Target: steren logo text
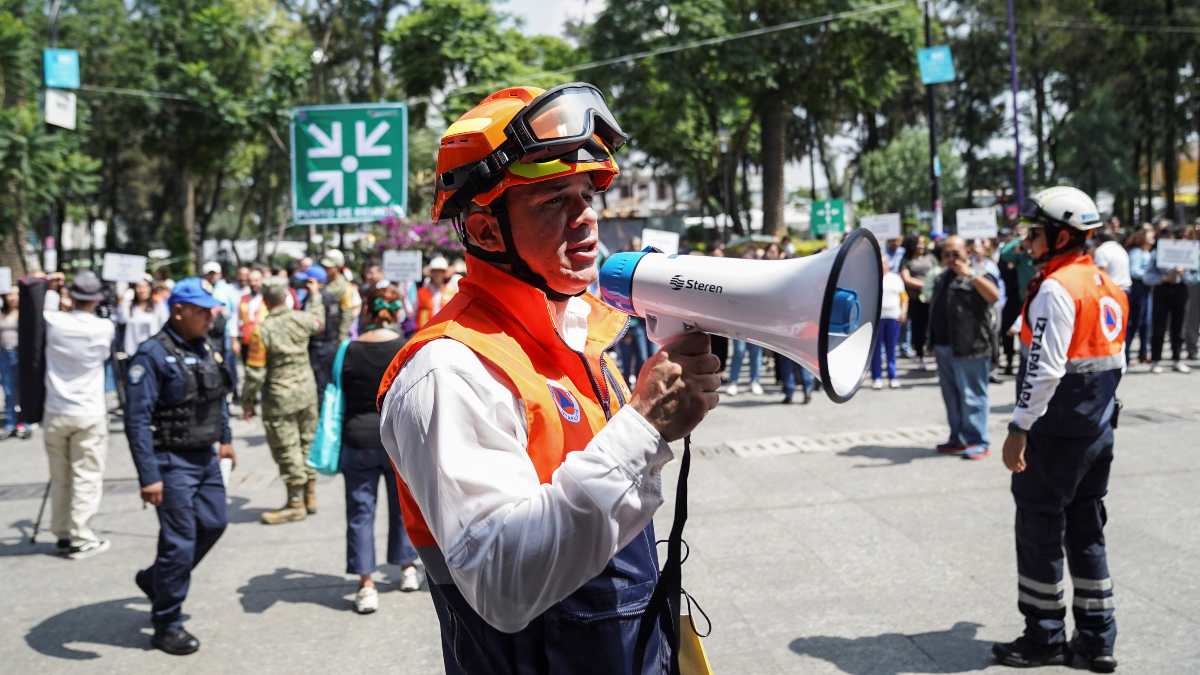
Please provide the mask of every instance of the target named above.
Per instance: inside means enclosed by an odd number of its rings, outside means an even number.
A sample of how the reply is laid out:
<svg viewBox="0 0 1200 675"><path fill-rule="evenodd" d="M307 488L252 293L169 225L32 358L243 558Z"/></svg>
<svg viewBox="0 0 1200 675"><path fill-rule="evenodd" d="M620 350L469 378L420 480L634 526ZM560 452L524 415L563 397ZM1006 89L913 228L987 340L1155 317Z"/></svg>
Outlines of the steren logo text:
<svg viewBox="0 0 1200 675"><path fill-rule="evenodd" d="M710 293L719 294L723 294L723 287L719 285L705 283L690 279L686 279L680 275L674 275L669 282L672 288L677 291L685 288Z"/></svg>

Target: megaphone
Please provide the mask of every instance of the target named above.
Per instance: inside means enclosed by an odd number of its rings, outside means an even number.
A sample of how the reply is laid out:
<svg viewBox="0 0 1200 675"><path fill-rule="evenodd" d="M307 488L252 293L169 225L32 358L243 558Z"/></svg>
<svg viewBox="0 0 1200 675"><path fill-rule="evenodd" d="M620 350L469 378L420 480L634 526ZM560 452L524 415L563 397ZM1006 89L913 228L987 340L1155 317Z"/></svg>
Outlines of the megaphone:
<svg viewBox="0 0 1200 675"><path fill-rule="evenodd" d="M699 331L750 342L787 357L820 376L824 391L834 402L846 402L857 391L876 345L881 299L882 271L880 247L871 231L857 228L839 246L805 258L775 261L664 254L653 250L618 253L608 258L600 272L601 299L613 308L645 319L649 337L660 345L685 332Z"/></svg>

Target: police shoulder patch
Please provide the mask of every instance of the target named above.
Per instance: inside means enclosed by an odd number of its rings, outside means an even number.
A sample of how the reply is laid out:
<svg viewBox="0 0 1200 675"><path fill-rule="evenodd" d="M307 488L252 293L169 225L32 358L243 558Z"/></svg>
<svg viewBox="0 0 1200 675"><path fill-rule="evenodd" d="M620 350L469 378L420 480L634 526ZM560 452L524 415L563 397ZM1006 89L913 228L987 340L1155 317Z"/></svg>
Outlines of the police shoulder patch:
<svg viewBox="0 0 1200 675"><path fill-rule="evenodd" d="M128 380L131 385L138 385L143 378L146 372L144 366L138 364L131 367L128 373Z"/></svg>

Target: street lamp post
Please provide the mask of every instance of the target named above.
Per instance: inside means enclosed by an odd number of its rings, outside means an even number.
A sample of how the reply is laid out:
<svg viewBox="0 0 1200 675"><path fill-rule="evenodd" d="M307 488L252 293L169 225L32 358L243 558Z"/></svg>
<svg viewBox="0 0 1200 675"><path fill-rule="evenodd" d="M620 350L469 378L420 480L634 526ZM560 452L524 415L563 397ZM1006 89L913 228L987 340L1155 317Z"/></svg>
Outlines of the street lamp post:
<svg viewBox="0 0 1200 675"><path fill-rule="evenodd" d="M731 184L729 172L729 143L730 137L727 129L723 126L718 129L718 135L721 169L722 201L724 213L719 225L719 235L723 244L727 242L727 224L731 216Z"/></svg>
<svg viewBox="0 0 1200 675"><path fill-rule="evenodd" d="M939 183L940 173L940 164L937 154L937 136L935 102L933 84L926 84L926 90L928 122L929 128L930 180L932 211L931 233L935 235L942 233L943 229L942 206ZM927 48L932 46L931 21L931 1L927 0L924 4L924 35Z"/></svg>
<svg viewBox="0 0 1200 675"><path fill-rule="evenodd" d="M1010 63L1010 73L1013 113L1015 165L1015 190L1018 210L1024 205L1025 197L1023 167L1021 155L1020 130L1020 121L1018 103L1019 84L1016 45L1016 33L1014 0L1008 0L1007 4L1008 22L1008 35Z"/></svg>

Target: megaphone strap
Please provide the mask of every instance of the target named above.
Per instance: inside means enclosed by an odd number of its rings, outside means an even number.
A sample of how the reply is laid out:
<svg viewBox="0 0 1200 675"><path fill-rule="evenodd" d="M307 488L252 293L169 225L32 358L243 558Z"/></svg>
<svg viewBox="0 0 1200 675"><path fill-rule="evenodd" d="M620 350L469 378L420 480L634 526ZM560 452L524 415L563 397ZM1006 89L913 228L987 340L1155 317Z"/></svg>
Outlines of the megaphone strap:
<svg viewBox="0 0 1200 675"><path fill-rule="evenodd" d="M679 675L679 647L680 641L679 610L681 590L681 567L683 559L681 552L683 545L682 534L687 518L687 479L689 474L691 455L690 450L691 442L690 435L685 436L677 487L674 518L668 540L667 556L654 591L642 617L634 652L634 672L638 672L643 664L648 643L656 624L660 624L670 649L670 675Z"/></svg>

